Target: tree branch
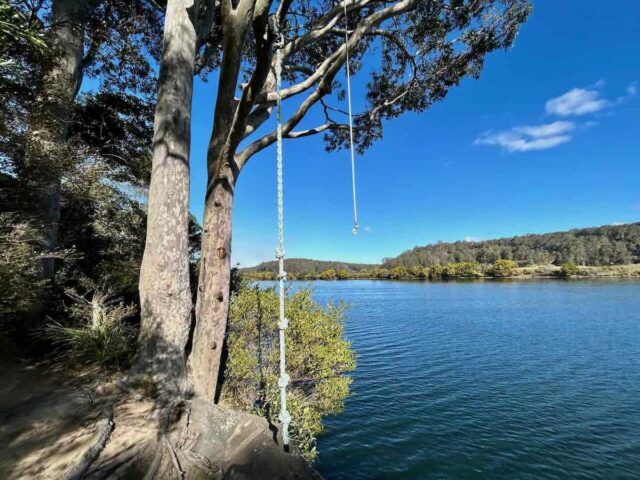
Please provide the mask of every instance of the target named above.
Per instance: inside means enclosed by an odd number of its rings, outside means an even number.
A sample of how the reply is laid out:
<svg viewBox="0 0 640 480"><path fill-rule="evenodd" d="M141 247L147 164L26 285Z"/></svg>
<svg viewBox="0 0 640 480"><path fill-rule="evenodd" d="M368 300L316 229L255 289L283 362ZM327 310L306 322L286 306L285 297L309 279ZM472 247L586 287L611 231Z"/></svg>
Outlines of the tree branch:
<svg viewBox="0 0 640 480"><path fill-rule="evenodd" d="M357 26L346 42L323 63L322 76L317 88L304 100L297 110L282 126L283 135L287 136L306 114L311 107L330 91L330 86L335 76L346 60L346 47L352 48L359 42L369 29L376 26L387 19L405 12L414 7L420 0L403 0L391 6L373 13ZM236 155L236 163L239 169L243 167L251 156L274 143L276 139L276 131L272 131L249 145ZM326 63L329 58L333 58L333 63Z"/></svg>
<svg viewBox="0 0 640 480"><path fill-rule="evenodd" d="M292 131L287 134L285 138L299 138L314 135L322 132L328 130L348 130L350 125L344 124L326 123L317 127L305 130L297 131Z"/></svg>

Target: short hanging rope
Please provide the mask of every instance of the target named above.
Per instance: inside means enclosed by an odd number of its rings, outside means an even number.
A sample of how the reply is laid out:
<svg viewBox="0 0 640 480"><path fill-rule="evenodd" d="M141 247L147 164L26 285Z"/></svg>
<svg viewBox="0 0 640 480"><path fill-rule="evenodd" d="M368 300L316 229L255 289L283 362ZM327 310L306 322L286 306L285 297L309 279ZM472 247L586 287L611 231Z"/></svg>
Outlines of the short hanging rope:
<svg viewBox="0 0 640 480"><path fill-rule="evenodd" d="M356 185L355 162L354 146L352 113L351 90L350 75L348 35L348 23L347 0L344 0L345 34L346 66L347 94L348 110L350 145L351 166L352 182L353 211L354 221L354 225L352 231L353 234L357 234L359 228L357 210Z"/></svg>
<svg viewBox="0 0 640 480"><path fill-rule="evenodd" d="M284 269L284 259L285 255L284 244L283 184L283 160L282 137L281 79L282 75L282 58L281 53L283 42L278 31L279 36L276 46L275 70L277 99L276 106L276 119L277 125L276 129L277 147L277 212L278 234L278 245L276 249L276 256L279 266L278 278L279 282L279 338L280 372L278 383L280 391L280 410L278 418L282 424L283 445L288 446L289 442L289 426L292 418L287 410L287 394L286 389L289 382L289 377L286 372L285 339L285 331L288 325L288 320L285 316L285 289L286 273Z"/></svg>

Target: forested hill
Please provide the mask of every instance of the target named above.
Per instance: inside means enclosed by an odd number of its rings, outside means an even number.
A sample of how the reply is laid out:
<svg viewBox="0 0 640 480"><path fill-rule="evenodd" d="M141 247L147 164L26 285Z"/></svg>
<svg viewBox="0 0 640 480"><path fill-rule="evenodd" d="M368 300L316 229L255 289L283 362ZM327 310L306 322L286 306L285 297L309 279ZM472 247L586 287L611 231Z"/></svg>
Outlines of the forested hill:
<svg viewBox="0 0 640 480"><path fill-rule="evenodd" d="M426 246L416 247L393 258L384 259L382 265L377 265L295 258L285 259L285 270L294 277L308 276L309 278L336 277L352 278L371 275L374 270L390 270L396 267L429 267L465 262L489 265L500 259L513 260L520 266L553 264L560 265L567 263L584 266L596 266L640 263L640 223L605 226L542 234L535 234L476 242L461 241L455 242L441 242ZM253 267L240 270L258 278L271 278L277 271L277 261L267 261Z"/></svg>
<svg viewBox="0 0 640 480"><path fill-rule="evenodd" d="M298 258L287 258L285 261L285 270L289 273L295 273L314 274L329 270L345 270L349 272L357 272L361 270L378 266L379 265L351 263L335 261L326 261ZM241 269L244 272L277 272L278 268L278 261L269 261L261 263L254 267L246 268Z"/></svg>
<svg viewBox="0 0 640 480"><path fill-rule="evenodd" d="M572 263L578 265L591 265L595 266L617 264L640 263L640 223L617 225L578 229L568 231L543 234L535 234L476 242L461 241L450 243L443 242L414 248L394 258L385 259L382 266L386 268L443 265L454 262L474 262L482 264L491 264L499 259L511 259L522 265L532 265Z"/></svg>

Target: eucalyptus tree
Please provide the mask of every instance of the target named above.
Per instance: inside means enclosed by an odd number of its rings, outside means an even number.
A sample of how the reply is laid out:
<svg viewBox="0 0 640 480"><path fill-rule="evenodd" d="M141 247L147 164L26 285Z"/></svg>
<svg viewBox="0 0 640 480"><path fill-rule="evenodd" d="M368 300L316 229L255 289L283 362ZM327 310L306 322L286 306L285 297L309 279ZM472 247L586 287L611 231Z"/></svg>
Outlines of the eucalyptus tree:
<svg viewBox="0 0 640 480"><path fill-rule="evenodd" d="M190 362L196 395L214 400L228 315L233 198L239 175L254 155L276 142L276 130L265 131L276 101L274 65L274 48L280 46L285 85L281 92L285 111L292 112L282 123L283 137L291 139L323 134L327 149L345 148L349 140L345 116L336 100L344 97L344 86L338 77L349 55L352 74L368 75L363 110L354 116L355 142L358 150L363 151L383 135L384 121L408 112L423 112L466 77L479 77L487 53L511 46L521 25L531 11L526 0L308 0L218 0L201 5L202 21L198 22L200 34L196 42L195 72L204 73L215 68L219 76L213 126L207 153L208 174L203 225L202 254L197 292L196 323ZM314 109L324 114L324 122L302 128L303 121ZM192 46L192 31L183 40Z"/></svg>
<svg viewBox="0 0 640 480"><path fill-rule="evenodd" d="M168 0L165 14L163 50L161 57L154 125L152 170L149 193L146 240L139 281L141 313L140 348L136 369L141 373L150 374L164 393L184 393L187 388L185 349L191 328L192 300L189 266L189 178L190 132L193 80L195 68L198 19L197 0Z"/></svg>
<svg viewBox="0 0 640 480"><path fill-rule="evenodd" d="M32 64L28 86L24 86L23 96L28 114L23 126L14 129L23 140L15 144L22 149L14 152L14 172L19 179L23 189L30 197L29 205L31 218L38 229L41 255L41 277L50 287L55 275L55 252L58 246L62 182L78 158L76 146L69 143L71 123L84 77L93 78L102 92L132 94L151 101L155 84L153 72L153 57L158 54L161 35L154 29L163 12L152 2L130 2L123 0L53 0L36 2L14 2L13 9L36 25L49 49L40 56L32 55L27 61Z"/></svg>

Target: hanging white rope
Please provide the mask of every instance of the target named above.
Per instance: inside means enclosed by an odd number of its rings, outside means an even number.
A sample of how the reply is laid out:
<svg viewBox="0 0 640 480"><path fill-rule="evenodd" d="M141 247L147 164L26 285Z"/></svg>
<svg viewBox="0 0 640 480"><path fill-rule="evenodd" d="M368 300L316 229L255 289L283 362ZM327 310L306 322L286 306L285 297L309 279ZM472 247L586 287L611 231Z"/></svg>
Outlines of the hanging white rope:
<svg viewBox="0 0 640 480"><path fill-rule="evenodd" d="M277 139L277 213L278 235L278 245L276 249L276 255L279 265L279 272L278 276L279 284L279 338L280 372L278 383L280 391L280 408L279 419L282 424L283 432L283 442L286 447L289 443L289 427L292 418L287 410L287 394L286 389L289 382L289 377L286 372L285 339L285 331L289 323L285 315L285 289L286 273L284 269L284 259L285 255L284 244L283 182L283 164L282 131L281 88L282 64L281 50L283 45L279 38L277 44L275 68L277 101L276 105Z"/></svg>
<svg viewBox="0 0 640 480"><path fill-rule="evenodd" d="M345 24L345 39L346 61L346 75L347 91L348 113L349 126L350 144L351 168L352 180L353 213L354 219L354 225L352 231L353 234L357 234L359 228L357 210L356 185L355 160L353 130L351 92L350 71L349 59L348 30L348 23L347 0L343 1Z"/></svg>

